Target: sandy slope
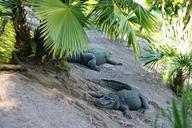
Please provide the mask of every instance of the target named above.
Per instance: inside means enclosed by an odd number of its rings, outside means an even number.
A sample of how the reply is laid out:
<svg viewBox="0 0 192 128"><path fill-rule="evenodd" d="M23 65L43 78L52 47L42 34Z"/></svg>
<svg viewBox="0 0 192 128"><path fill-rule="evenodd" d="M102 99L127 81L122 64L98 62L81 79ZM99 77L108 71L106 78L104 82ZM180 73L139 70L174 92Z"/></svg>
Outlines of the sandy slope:
<svg viewBox="0 0 192 128"><path fill-rule="evenodd" d="M75 109L68 103L64 100L57 96L57 90L48 89L44 87L38 83L35 83L22 75L18 74L14 74L0 73L0 80L1 84L0 88L0 95L1 99L0 104L0 128L63 128L87 128L92 126L89 121L81 118L83 118L82 114Z"/></svg>
<svg viewBox="0 0 192 128"><path fill-rule="evenodd" d="M60 72L49 72L38 67L31 66L27 72L23 73L0 72L0 128L133 128L150 128L157 109L161 107L163 108L167 107L167 103L172 97L171 91L166 88L160 81L159 77L153 73L149 73L143 69L140 63L135 63L132 51L125 46L112 43L97 32L93 31L89 31L88 34L91 43L96 43L100 46L108 48L112 52L115 59L123 63L123 66L113 66L106 64L100 67L103 69L99 72L92 71L84 66L76 64L71 64L72 69L69 77ZM129 84L139 89L143 95L144 95L150 100L150 109L144 114L137 112L131 112L133 119L125 119L120 111L111 110L95 107L92 101L95 100L87 93L91 91L102 92L107 92L109 91L93 83L93 80L103 78L118 80Z"/></svg>

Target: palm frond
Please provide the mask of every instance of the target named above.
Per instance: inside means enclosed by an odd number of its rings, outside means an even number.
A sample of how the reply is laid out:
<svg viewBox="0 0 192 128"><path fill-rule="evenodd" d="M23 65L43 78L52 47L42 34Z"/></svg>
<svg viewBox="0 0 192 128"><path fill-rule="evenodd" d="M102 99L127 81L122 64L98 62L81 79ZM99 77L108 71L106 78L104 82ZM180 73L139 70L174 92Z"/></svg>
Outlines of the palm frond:
<svg viewBox="0 0 192 128"><path fill-rule="evenodd" d="M145 9L139 4L135 2L133 2L130 6L133 11L135 14L139 22L135 22L137 23L143 27L145 29L149 31L153 31L155 28L154 29L155 25L154 25L156 22L156 17L149 12L149 11Z"/></svg>
<svg viewBox="0 0 192 128"><path fill-rule="evenodd" d="M181 120L182 122L179 110L177 107L176 102L174 99L172 102L172 108L173 112L172 110L173 114L173 120L175 121L172 121L176 124L172 124L176 127L174 128L182 128L182 124Z"/></svg>
<svg viewBox="0 0 192 128"><path fill-rule="evenodd" d="M77 4L66 4L62 2L59 0L50 0L52 1L44 0L34 0L30 3L33 5L35 13L41 21L42 35L46 41L45 44L46 48L48 48L53 55L54 56L63 57L64 54L77 54L81 52L87 48L88 46L88 39L83 27L85 23L85 17L83 13L83 7Z"/></svg>
<svg viewBox="0 0 192 128"><path fill-rule="evenodd" d="M169 60L169 58L173 57L177 54L176 53L175 49L169 46L165 45L158 45L158 43L156 42L152 42L154 43L150 43L147 49L145 49L145 53L141 56L140 57L143 62L144 62L144 66L148 66L150 68L154 68L155 66L156 65L164 62L168 62Z"/></svg>
<svg viewBox="0 0 192 128"><path fill-rule="evenodd" d="M4 29L1 29L2 34L1 32L0 37L0 63L9 63L9 62L12 58L12 53L14 49L14 46L16 42L15 37L16 33L15 35L15 31L13 27L13 23L11 21L7 21L5 25L4 23L5 27L2 28ZM1 22L3 22L2 20L1 18Z"/></svg>
<svg viewBox="0 0 192 128"><path fill-rule="evenodd" d="M19 5L20 7L21 1L19 0L0 0L0 8L1 12L6 13L11 15L11 13L12 9L16 9ZM18 11L17 9L16 11Z"/></svg>
<svg viewBox="0 0 192 128"><path fill-rule="evenodd" d="M98 29L103 31L108 35L110 39L118 39L125 40L128 42L128 46L132 46L135 54L137 58L139 51L139 46L136 39L136 34L134 28L133 30L133 26L137 25L141 25L145 28L149 30L152 30L152 26L153 26L152 22L155 21L153 16L148 12L140 5L130 0L129 1L123 0L117 1L119 0L109 0L107 1L103 0L99 0L98 4L97 5L93 11L91 12L94 16L93 21L95 21Z"/></svg>

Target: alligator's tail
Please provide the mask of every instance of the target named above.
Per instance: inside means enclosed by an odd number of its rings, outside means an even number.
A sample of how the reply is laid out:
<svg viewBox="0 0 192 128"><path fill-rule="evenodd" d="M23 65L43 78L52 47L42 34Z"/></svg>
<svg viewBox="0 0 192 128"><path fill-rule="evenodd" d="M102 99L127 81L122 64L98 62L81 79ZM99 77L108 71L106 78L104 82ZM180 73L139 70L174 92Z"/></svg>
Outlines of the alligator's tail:
<svg viewBox="0 0 192 128"><path fill-rule="evenodd" d="M136 89L127 84L119 82L119 81L105 79L101 79L100 81L99 79L99 83L97 83L104 87L110 88L116 91L119 91L124 89L129 90L131 90Z"/></svg>
<svg viewBox="0 0 192 128"><path fill-rule="evenodd" d="M69 62L76 63L80 63L81 61L81 55L77 55L75 56L71 56L67 58L68 63Z"/></svg>

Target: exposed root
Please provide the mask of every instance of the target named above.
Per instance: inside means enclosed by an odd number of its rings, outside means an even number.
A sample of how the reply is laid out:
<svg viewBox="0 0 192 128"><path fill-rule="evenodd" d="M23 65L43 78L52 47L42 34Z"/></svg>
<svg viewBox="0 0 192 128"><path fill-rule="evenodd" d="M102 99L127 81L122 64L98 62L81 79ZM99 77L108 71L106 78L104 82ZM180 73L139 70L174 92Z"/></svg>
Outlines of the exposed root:
<svg viewBox="0 0 192 128"><path fill-rule="evenodd" d="M26 68L24 66L20 65L7 64L4 64L0 65L0 71L26 71Z"/></svg>

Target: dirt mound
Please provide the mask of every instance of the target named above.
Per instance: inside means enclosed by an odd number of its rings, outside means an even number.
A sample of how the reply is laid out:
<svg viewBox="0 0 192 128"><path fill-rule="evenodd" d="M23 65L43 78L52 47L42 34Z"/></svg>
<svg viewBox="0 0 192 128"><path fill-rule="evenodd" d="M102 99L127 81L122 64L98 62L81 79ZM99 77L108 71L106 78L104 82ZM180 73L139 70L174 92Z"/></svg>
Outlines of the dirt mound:
<svg viewBox="0 0 192 128"><path fill-rule="evenodd" d="M0 128L74 128L148 128L152 127L155 114L158 108L164 108L167 106L167 102L173 97L170 90L159 81L161 81L158 75L145 71L139 62L135 62L132 51L123 45L112 43L99 33L94 31L88 31L90 42L106 48L112 51L113 58L123 63L123 66L114 66L106 64L102 66L100 72L93 71L79 64L71 64L71 71L70 76L66 76L64 73L45 70L40 67L30 66L27 72L20 73L0 72ZM96 107L93 103L94 99L87 92L110 92L110 90L104 88L94 83L94 80L103 79L101 78L117 80L130 85L138 89L145 96L150 100L150 109L148 109L144 115L136 111L131 111L132 119L126 119L120 111L104 109Z"/></svg>

